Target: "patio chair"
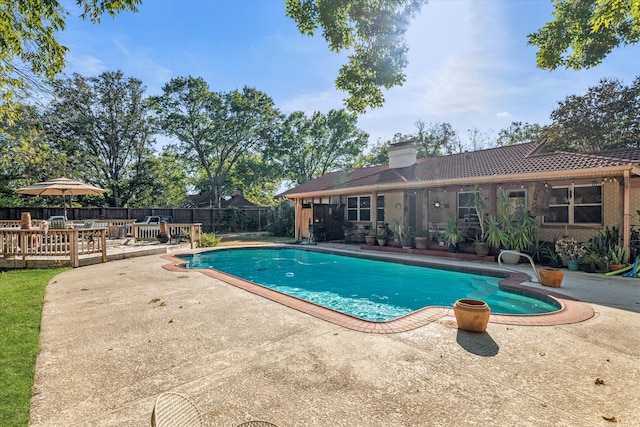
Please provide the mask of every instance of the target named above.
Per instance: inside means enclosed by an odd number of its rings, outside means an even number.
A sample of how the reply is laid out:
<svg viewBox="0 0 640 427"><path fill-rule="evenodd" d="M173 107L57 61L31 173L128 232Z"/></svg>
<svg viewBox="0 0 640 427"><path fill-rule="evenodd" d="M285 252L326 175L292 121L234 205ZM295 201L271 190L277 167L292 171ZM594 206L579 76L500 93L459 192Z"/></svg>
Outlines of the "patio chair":
<svg viewBox="0 0 640 427"><path fill-rule="evenodd" d="M151 418L151 423L152 427L205 427L206 425L199 410L195 404L186 397L178 393L172 392L166 392L159 395L156 399Z"/></svg>
<svg viewBox="0 0 640 427"><path fill-rule="evenodd" d="M64 220L54 219L56 220L50 220L49 223L49 229L54 230L61 230L66 229L66 224Z"/></svg>

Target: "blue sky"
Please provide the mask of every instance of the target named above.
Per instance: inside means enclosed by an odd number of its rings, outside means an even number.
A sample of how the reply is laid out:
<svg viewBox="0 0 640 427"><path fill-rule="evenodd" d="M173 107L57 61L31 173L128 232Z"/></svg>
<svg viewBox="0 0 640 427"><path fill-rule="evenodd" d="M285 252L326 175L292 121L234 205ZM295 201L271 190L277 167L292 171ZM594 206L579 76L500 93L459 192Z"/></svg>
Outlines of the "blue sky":
<svg viewBox="0 0 640 427"><path fill-rule="evenodd" d="M359 119L359 127L369 133L371 142L390 138L397 133L415 133L415 121L451 123L465 142L468 129L476 128L495 137L500 129L508 127L512 121L547 124L552 110L568 95L584 93L604 77L615 77L629 85L639 73L640 46L623 47L611 53L600 67L581 71L544 71L536 68L534 47L527 46L527 35L542 27L551 17L551 2L544 0L437 0L427 4L411 24L406 36L409 47L406 85L385 92L384 108L369 111ZM343 93L334 89L334 80L347 55L330 52L322 37L306 37L298 33L293 21L285 16L284 0L144 0L137 13L121 13L114 19L105 16L99 26L82 21L73 12L58 39L70 49L66 73L76 72L88 76L118 70L144 81L149 95L161 94L161 87L173 77L192 75L205 78L213 91L228 91L250 85L269 94L283 113L303 110L308 113L342 107ZM67 7L71 8L75 2L63 0Z"/></svg>

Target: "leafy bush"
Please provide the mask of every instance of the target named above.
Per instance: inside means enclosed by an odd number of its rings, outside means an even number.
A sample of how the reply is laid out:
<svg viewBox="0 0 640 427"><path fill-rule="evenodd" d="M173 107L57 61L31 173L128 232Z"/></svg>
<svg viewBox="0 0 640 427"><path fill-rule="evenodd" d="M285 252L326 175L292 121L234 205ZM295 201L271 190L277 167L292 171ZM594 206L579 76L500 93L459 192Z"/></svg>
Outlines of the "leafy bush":
<svg viewBox="0 0 640 427"><path fill-rule="evenodd" d="M270 235L278 237L294 237L295 212L294 207L288 202L281 202L279 205L271 209L267 214L268 223L267 230Z"/></svg>
<svg viewBox="0 0 640 427"><path fill-rule="evenodd" d="M238 208L234 206L225 209L223 220L229 231L235 232L242 231L246 230L249 220L248 216L242 211Z"/></svg>
<svg viewBox="0 0 640 427"><path fill-rule="evenodd" d="M221 238L217 237L214 233L202 233L201 236L200 243L200 247L214 247L219 245L221 241Z"/></svg>

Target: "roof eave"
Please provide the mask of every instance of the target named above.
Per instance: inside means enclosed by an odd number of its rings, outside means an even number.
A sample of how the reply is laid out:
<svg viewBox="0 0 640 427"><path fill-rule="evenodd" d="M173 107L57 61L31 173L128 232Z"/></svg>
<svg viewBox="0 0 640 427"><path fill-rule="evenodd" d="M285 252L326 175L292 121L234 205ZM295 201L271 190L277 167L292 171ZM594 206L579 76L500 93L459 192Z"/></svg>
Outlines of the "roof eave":
<svg viewBox="0 0 640 427"><path fill-rule="evenodd" d="M516 181L522 182L541 181L547 181L561 179L602 177L621 174L625 171L629 171L633 175L640 175L640 167L632 164L618 166L598 167L594 168L556 171L545 171L534 173L485 176L426 181L410 181L354 187L298 193L291 193L286 195L286 199L294 199L324 196L331 196L357 194L396 190L465 185L478 184L498 184Z"/></svg>

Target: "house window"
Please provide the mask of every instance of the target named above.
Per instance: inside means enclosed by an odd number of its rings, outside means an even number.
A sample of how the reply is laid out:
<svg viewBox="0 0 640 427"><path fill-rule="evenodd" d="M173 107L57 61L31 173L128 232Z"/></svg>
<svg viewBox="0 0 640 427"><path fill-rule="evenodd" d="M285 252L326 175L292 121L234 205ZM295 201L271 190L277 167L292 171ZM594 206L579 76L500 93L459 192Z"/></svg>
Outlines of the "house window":
<svg viewBox="0 0 640 427"><path fill-rule="evenodd" d="M507 190L508 215L513 215L518 212L522 212L526 208L527 204L526 194L526 190Z"/></svg>
<svg viewBox="0 0 640 427"><path fill-rule="evenodd" d="M462 192L458 193L458 218L473 222L477 222L478 218L476 210L474 206L474 199L477 193L478 192Z"/></svg>
<svg viewBox="0 0 640 427"><path fill-rule="evenodd" d="M587 185L587 186L561 187L555 187L551 190L549 202L549 211L544 217L544 223L577 224L602 224L602 187L599 185Z"/></svg>
<svg viewBox="0 0 640 427"><path fill-rule="evenodd" d="M377 198L377 205L376 203L377 210L376 221L380 222L384 222L385 206L385 202L384 195L378 195Z"/></svg>
<svg viewBox="0 0 640 427"><path fill-rule="evenodd" d="M370 196L358 196L356 197L348 197L347 202L347 221L371 221L371 200Z"/></svg>

